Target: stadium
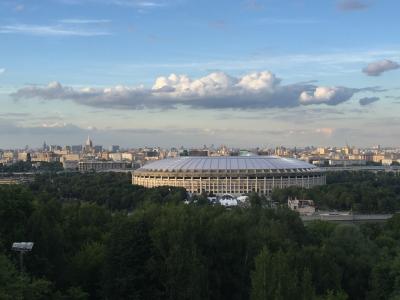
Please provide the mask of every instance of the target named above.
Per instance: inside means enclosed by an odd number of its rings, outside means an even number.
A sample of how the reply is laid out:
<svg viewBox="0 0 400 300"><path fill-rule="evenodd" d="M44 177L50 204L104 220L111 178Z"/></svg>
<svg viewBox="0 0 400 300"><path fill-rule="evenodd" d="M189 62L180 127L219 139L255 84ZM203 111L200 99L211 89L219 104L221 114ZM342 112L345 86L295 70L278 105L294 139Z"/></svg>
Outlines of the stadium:
<svg viewBox="0 0 400 300"><path fill-rule="evenodd" d="M198 194L204 192L216 195L220 195L229 194L237 196L247 194L251 192L256 192L262 195L270 195L273 189L294 186L308 188L326 183L326 178L323 171L313 165L296 159L271 156L225 156L223 157L188 157L168 158L150 163L134 171L132 177L132 183L138 185L150 188L153 187L164 186L183 187L190 193Z"/></svg>

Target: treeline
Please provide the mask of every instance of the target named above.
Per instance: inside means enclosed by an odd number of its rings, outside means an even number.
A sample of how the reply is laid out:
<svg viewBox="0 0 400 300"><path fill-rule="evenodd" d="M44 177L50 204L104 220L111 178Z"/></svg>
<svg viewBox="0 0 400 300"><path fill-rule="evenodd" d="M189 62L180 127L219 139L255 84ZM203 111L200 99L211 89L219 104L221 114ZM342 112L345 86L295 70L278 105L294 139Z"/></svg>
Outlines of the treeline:
<svg viewBox="0 0 400 300"><path fill-rule="evenodd" d="M37 176L34 183L30 185L30 190L36 195L45 193L50 197L66 202L83 201L97 204L103 206L112 211L121 210L132 210L147 199L160 203L171 200L179 201L186 198L186 191L182 189L165 187L149 190L140 186L131 185L131 173L126 174L114 173L102 173L98 174L88 173L84 174L74 173L45 173ZM283 189L276 189L272 195L272 200L286 205L288 197L295 197L314 200L319 210L332 210L351 211L359 213L391 213L400 211L400 176L393 173L351 172L337 172L327 173L327 185L306 189L294 187ZM199 201L206 203L202 197Z"/></svg>
<svg viewBox="0 0 400 300"><path fill-rule="evenodd" d="M333 172L327 174L327 185L315 187L311 189L305 189L293 187L274 191L272 197L273 200L280 203L287 203L288 197L296 197L306 199L312 199L320 210L343 210L364 213L391 213L400 211L400 175L382 172L376 174L371 172Z"/></svg>
<svg viewBox="0 0 400 300"><path fill-rule="evenodd" d="M182 188L161 187L156 189L149 189L131 184L131 173L111 173L65 173L57 174L47 173L36 176L35 181L28 186L30 190L35 196L44 195L50 198L58 199L64 203L86 202L100 205L111 211L120 211L122 210L131 211L146 200L155 203L178 202L183 201L186 197L186 190Z"/></svg>
<svg viewBox="0 0 400 300"><path fill-rule="evenodd" d="M63 171L63 167L61 163L59 162L40 162L38 166L34 165L32 162L28 161L19 161L10 165L6 165L0 164L0 173L4 173L25 172L41 171L44 172L54 172Z"/></svg>

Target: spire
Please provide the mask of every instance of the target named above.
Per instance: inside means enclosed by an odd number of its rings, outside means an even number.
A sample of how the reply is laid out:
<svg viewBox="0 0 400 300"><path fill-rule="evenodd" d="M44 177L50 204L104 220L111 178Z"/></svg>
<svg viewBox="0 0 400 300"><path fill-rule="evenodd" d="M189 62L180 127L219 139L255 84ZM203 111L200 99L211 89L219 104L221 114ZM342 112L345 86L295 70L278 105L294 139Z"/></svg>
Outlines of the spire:
<svg viewBox="0 0 400 300"><path fill-rule="evenodd" d="M86 146L91 147L92 147L92 142L89 135L88 136L86 143Z"/></svg>

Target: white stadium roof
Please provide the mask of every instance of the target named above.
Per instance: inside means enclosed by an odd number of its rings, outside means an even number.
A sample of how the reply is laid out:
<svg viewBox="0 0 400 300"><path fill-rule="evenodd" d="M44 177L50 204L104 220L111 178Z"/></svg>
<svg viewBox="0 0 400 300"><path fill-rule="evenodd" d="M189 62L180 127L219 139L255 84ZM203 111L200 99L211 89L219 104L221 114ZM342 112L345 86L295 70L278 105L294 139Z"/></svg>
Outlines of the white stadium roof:
<svg viewBox="0 0 400 300"><path fill-rule="evenodd" d="M269 169L273 170L282 169L316 169L315 166L306 162L291 158L283 158L275 156L222 156L220 157L185 157L169 158L152 162L143 166L140 170L143 171L173 171L214 170L224 171L229 170L264 170Z"/></svg>

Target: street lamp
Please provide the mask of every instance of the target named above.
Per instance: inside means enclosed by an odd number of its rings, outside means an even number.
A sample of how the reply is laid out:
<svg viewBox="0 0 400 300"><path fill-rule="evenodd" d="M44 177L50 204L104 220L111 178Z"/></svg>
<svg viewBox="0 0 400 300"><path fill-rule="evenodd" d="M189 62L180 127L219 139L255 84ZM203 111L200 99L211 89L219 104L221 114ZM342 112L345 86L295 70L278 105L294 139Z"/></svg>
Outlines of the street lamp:
<svg viewBox="0 0 400 300"><path fill-rule="evenodd" d="M14 242L12 245L12 250L20 253L20 269L21 275L23 272L23 256L26 252L30 252L32 249L34 245L34 243L32 242Z"/></svg>

